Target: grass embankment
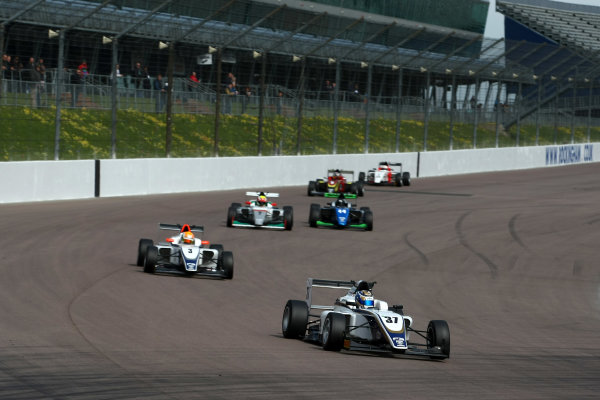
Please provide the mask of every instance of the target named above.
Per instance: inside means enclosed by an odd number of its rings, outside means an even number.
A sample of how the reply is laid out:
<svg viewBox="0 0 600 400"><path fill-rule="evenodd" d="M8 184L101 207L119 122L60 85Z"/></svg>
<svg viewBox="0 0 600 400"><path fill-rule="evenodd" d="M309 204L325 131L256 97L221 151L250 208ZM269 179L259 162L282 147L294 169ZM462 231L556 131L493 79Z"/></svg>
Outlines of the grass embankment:
<svg viewBox="0 0 600 400"><path fill-rule="evenodd" d="M53 108L35 109L24 107L0 107L0 161L54 159L55 113ZM84 109L66 109L62 111L60 138L60 160L111 158L111 111ZM117 113L116 148L118 158L165 157L166 115L124 110ZM192 114L173 114L171 157L204 157L212 155L214 146L214 115ZM219 132L219 156L246 156L257 155L258 131L258 117L246 115L236 116L222 115ZM297 153L297 140L298 120L292 117L272 116L264 119L262 155L292 155ZM302 119L301 154L330 154L333 146L333 117L306 117ZM363 153L365 144L365 119L338 118L337 153ZM373 119L369 127L369 153L394 152L396 148L396 121L389 119ZM400 152L423 150L424 122L417 120L401 120ZM430 121L427 139L427 150L447 150L450 142L450 123ZM540 127L539 144L571 143L571 128L558 127L556 137L554 127ZM473 124L453 124L453 149L473 148ZM496 124L482 124L477 127L477 148L496 147ZM535 145L535 126L525 125L521 127L519 142L521 146ZM514 126L510 132L501 132L498 137L500 147L515 146L516 130ZM576 127L575 142L584 142L587 137L587 128ZM600 141L600 127L592 127L591 141Z"/></svg>

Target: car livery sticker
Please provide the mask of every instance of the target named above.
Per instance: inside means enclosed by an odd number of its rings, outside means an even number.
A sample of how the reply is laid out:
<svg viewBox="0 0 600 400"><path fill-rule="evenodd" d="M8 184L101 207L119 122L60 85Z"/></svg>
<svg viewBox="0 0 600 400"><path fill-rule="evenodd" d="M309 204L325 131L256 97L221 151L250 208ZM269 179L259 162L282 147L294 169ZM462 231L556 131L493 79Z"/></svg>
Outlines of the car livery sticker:
<svg viewBox="0 0 600 400"><path fill-rule="evenodd" d="M198 259L200 251L200 248L196 246L184 245L181 248L181 253L184 259L185 265L185 269L188 271L196 271L197 267Z"/></svg>

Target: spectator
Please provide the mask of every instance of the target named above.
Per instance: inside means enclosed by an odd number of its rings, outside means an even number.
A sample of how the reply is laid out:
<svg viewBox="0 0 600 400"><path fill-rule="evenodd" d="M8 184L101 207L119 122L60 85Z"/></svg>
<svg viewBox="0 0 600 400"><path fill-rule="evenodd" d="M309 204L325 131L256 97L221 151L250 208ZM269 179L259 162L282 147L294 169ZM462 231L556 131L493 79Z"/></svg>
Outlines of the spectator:
<svg viewBox="0 0 600 400"><path fill-rule="evenodd" d="M34 65L30 72L30 89L29 87L32 103L32 107L37 108L40 106L41 100L40 86L42 77L40 73L40 69L39 65Z"/></svg>
<svg viewBox="0 0 600 400"><path fill-rule="evenodd" d="M189 87L190 91L194 91L198 86L200 82L199 81L196 71L192 71L192 72L189 78Z"/></svg>
<svg viewBox="0 0 600 400"><path fill-rule="evenodd" d="M136 93L136 97L141 97L142 93L143 83L143 81L145 77L144 71L142 67L140 62L136 62L134 70L133 77L135 83Z"/></svg>
<svg viewBox="0 0 600 400"><path fill-rule="evenodd" d="M166 94L166 89L164 84L162 75L158 74L153 84L156 95L156 106L155 110L157 113L162 111L164 107Z"/></svg>
<svg viewBox="0 0 600 400"><path fill-rule="evenodd" d="M77 107L78 103L78 99L80 91L80 86L83 81L83 71L79 68L74 71L72 71L70 77L71 91L71 95L72 107Z"/></svg>
<svg viewBox="0 0 600 400"><path fill-rule="evenodd" d="M472 96L470 100L470 105L471 109L475 109L476 107L476 100L475 96Z"/></svg>
<svg viewBox="0 0 600 400"><path fill-rule="evenodd" d="M276 104L277 114L280 115L282 114L283 98L283 93L284 92L280 91L278 92L278 96L276 100Z"/></svg>
<svg viewBox="0 0 600 400"><path fill-rule="evenodd" d="M142 86L144 90L145 96L146 97L150 97L150 91L152 88L152 81L147 66L144 66L144 77L142 82Z"/></svg>
<svg viewBox="0 0 600 400"><path fill-rule="evenodd" d="M81 71L80 77L81 76L83 80L89 74L88 67L86 60L84 59L80 65L78 66L78 70Z"/></svg>

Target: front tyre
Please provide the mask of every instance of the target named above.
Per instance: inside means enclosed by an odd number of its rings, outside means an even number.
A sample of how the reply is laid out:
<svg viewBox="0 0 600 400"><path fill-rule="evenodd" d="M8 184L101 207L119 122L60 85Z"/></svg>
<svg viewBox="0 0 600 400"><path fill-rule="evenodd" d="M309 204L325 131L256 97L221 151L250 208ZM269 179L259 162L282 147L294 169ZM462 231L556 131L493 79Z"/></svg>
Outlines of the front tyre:
<svg viewBox="0 0 600 400"><path fill-rule="evenodd" d="M156 272L156 268L158 257L158 248L155 246L149 246L147 249L144 264L144 272L153 274Z"/></svg>
<svg viewBox="0 0 600 400"><path fill-rule="evenodd" d="M449 327L446 321L442 320L431 320L428 325L427 332L427 347L432 348L439 347L442 353L445 357L443 358L449 358L450 352L450 336ZM430 358L438 358L437 356L433 356Z"/></svg>
<svg viewBox="0 0 600 400"><path fill-rule="evenodd" d="M224 251L223 253L222 251L221 262L221 268L224 274L224 278L227 279L231 279L233 278L234 270L234 264L233 253L230 251Z"/></svg>
<svg viewBox="0 0 600 400"><path fill-rule="evenodd" d="M139 240L138 248L137 265L138 266L143 266L146 254L147 249L149 246L153 246L153 241L150 239L145 239L143 238Z"/></svg>
<svg viewBox="0 0 600 400"><path fill-rule="evenodd" d="M371 210L367 210L365 211L364 212L364 223L366 224L366 228L364 228L368 231L372 231L373 229L373 213Z"/></svg>
<svg viewBox="0 0 600 400"><path fill-rule="evenodd" d="M293 224L293 210L292 206L285 206L283 207L283 211L284 229L287 230L292 230Z"/></svg>
<svg viewBox="0 0 600 400"><path fill-rule="evenodd" d="M313 196L313 194L316 190L316 182L314 181L309 181L307 191L308 196Z"/></svg>
<svg viewBox="0 0 600 400"><path fill-rule="evenodd" d="M308 321L309 312L308 307L305 301L297 300L288 300L285 307L282 319L282 333L285 338L302 339L304 338Z"/></svg>
<svg viewBox="0 0 600 400"><path fill-rule="evenodd" d="M325 350L332 351L340 351L343 347L345 335L345 327L346 329L345 317L343 314L331 312L327 316L324 323L322 337L322 345Z"/></svg>
<svg viewBox="0 0 600 400"><path fill-rule="evenodd" d="M237 208L234 208L232 205L228 210L226 223L227 227L232 227L237 213Z"/></svg>
<svg viewBox="0 0 600 400"><path fill-rule="evenodd" d="M402 178L401 174L396 174L394 177L394 182L396 186L401 187L402 185Z"/></svg>
<svg viewBox="0 0 600 400"><path fill-rule="evenodd" d="M317 227L317 222L319 219L320 215L320 211L321 209L319 204L311 204L310 208L309 217L309 226L312 227Z"/></svg>
<svg viewBox="0 0 600 400"><path fill-rule="evenodd" d="M411 183L410 178L410 173L408 172L403 172L402 175L402 184L405 186L410 186Z"/></svg>

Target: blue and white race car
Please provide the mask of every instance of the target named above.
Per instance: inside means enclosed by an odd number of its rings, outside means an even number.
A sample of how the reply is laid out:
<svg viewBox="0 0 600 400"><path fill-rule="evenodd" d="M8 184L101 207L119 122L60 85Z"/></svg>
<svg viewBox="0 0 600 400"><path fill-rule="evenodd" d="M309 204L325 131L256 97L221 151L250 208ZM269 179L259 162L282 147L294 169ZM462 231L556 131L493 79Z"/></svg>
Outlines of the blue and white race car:
<svg viewBox="0 0 600 400"><path fill-rule="evenodd" d="M282 321L282 333L285 338L296 338L320 344L324 349L332 351L349 350L373 352L383 352L416 356L424 356L434 359L445 359L450 357L450 334L447 322L443 320L431 320L426 330L414 330L412 317L404 314L402 305L388 306L387 302L374 298L372 292L373 287L376 282L327 280L310 278L307 281L307 294L305 300L288 300L284 309ZM345 295L337 298L333 306L312 304L313 288L343 289L347 291ZM422 342L412 341L411 336L416 338Z"/></svg>
<svg viewBox="0 0 600 400"><path fill-rule="evenodd" d="M354 199L357 195L338 193L325 193L323 196L336 198L336 200L329 203L323 208L318 204L311 204L309 215L309 226L314 227L318 227L322 226L329 227L363 229L369 231L373 231L373 214L369 207L362 207L358 210L355 205L350 203L345 199Z"/></svg>
<svg viewBox="0 0 600 400"><path fill-rule="evenodd" d="M234 267L232 251L224 251L222 244L213 244L196 236L204 232L203 227L194 225L167 224L161 223L158 229L176 231L177 235L169 237L163 242L154 243L152 239L143 238L139 240L138 249L137 266L144 266L144 272L151 273L161 272L166 273L177 273L187 275L199 275L219 277L232 280Z"/></svg>

